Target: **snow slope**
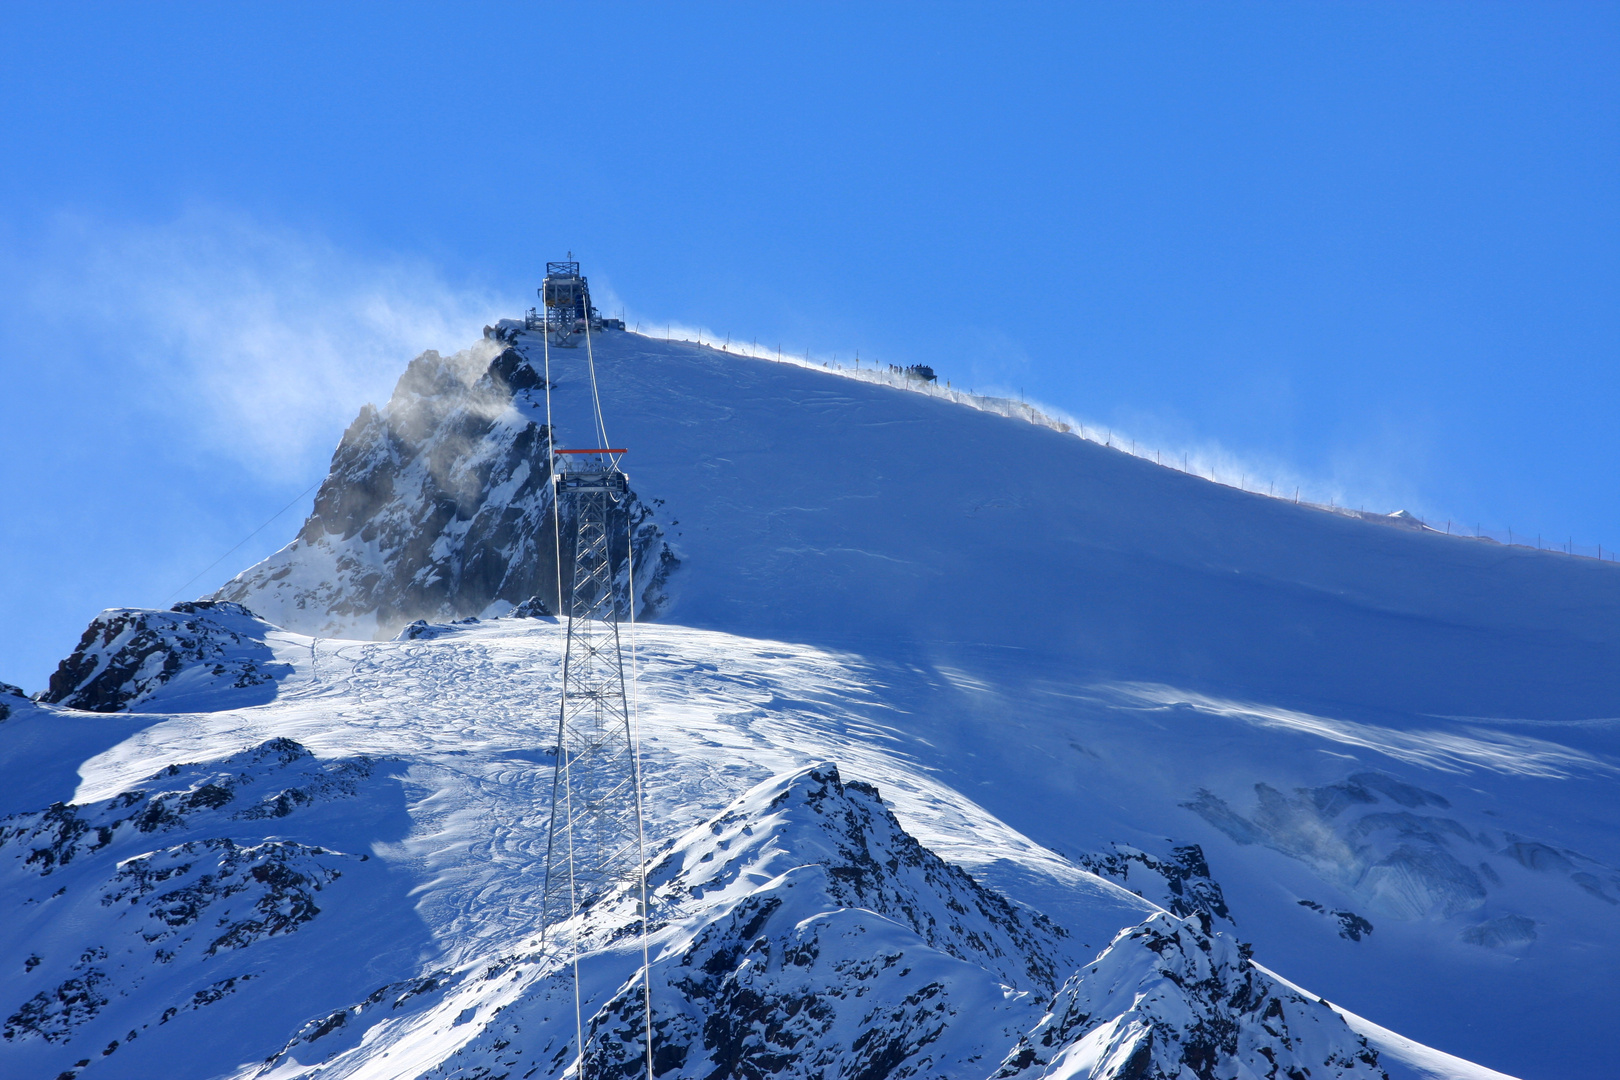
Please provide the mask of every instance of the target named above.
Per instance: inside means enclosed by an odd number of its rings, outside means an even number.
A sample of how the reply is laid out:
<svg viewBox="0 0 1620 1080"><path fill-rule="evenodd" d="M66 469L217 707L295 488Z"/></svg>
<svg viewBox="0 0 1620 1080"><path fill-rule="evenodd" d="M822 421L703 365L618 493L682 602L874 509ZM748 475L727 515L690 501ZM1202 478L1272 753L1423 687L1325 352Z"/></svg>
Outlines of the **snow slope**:
<svg viewBox="0 0 1620 1080"><path fill-rule="evenodd" d="M1606 564L1354 520L1218 486L1061 433L931 396L688 345L615 334L597 340L604 412L669 566L658 623L640 627L641 698L656 835L671 842L758 784L823 761L879 788L904 827L929 849L1069 931L1081 965L1157 910L1127 889L1253 946L1254 958L1349 1013L1395 1075L1468 1075L1447 1052L1526 1078L1606 1074L1619 952L1620 574ZM555 624L506 619L373 644L265 629L258 637L290 671L265 687L213 686L212 712L163 685L106 717L28 702L0 727L7 772L27 794L7 810L111 799L174 764L218 761L287 737L332 763L372 760L376 826L232 836L241 848L288 842L373 858L323 890L392 897L400 949L380 954L354 989L305 953L301 1020L311 1034L340 1010L359 1008L322 1037L373 1029L385 985L418 1004L344 1050L357 1075L387 1075L371 1044L422 1071L502 1041L472 1004L431 1004L427 983L459 986L533 932L547 768L545 705L555 685ZM382 499L349 535L285 550L222 592L295 632L368 632L405 618L468 614L441 594L419 612L338 571L372 517L408 522L396 551L416 545L450 568L477 556L457 515L420 517L409 495ZM468 460L506 460L504 437L543 422L535 390L509 387ZM553 354L559 444L587 443L580 355ZM546 1014L547 975L526 968L504 1000ZM280 1015L264 1021L264 1053L307 1065ZM212 1031L256 998L253 983L210 1006ZM230 1054L199 1033L195 1076L223 1071ZM139 1076L139 1037L93 1066ZM87 945L63 940L52 979L70 981ZM1178 1014L1234 1024L1255 1039L1254 1021L1199 1006ZM319 917L250 948L282 948L325 925ZM1194 980L1230 988L1249 977L1232 964ZM1135 1004L1091 985L1059 1000ZM465 518L522 501L496 487ZM1113 1048L1134 1054L1123 1018ZM1026 1035L1051 1001L1030 1002ZM304 606L273 584L298 580ZM1119 952L1112 970L1146 971ZM182 979L164 994L206 990Z"/></svg>
<svg viewBox="0 0 1620 1080"><path fill-rule="evenodd" d="M1407 1035L1513 1073L1547 1075L1544 1055L1556 1052L1559 1068L1607 1069L1604 1037L1620 999L1603 968L1620 958L1620 799L1620 568L1588 560L1355 520L1213 484L1051 429L864 382L690 345L612 334L597 349L610 438L625 446L636 490L656 500L681 568L671 577L665 621L847 652L862 658L868 683L910 757L1029 837L1075 855L1121 840L1162 852L1166 838L1200 843L1257 955L1313 990ZM582 415L578 360L553 358L557 416ZM1351 941L1336 910L1364 917L1375 931ZM1366 773L1390 777L1382 791L1351 780Z"/></svg>
<svg viewBox="0 0 1620 1080"><path fill-rule="evenodd" d="M609 898L537 945L551 751L534 705L556 691L560 628L550 619L513 618L453 627L426 638L364 644L264 632L278 660L294 668L262 704L254 687L216 686L213 711L168 712L166 699L196 704L179 679L121 714L127 737L84 761L78 783L47 809L10 815L0 827L0 900L16 913L0 933L0 964L13 972L0 1059L5 1075L367 1077L558 1075L569 1065L574 1012L566 958L584 949L585 1020L607 1063L639 1060L634 896ZM1054 992L1090 993L1121 1014L1132 1041L1108 1075L1218 1076L1235 1059L1261 1063L1254 1076L1310 1065L1317 1076L1379 1077L1378 1056L1338 1015L1245 963L1229 931L1195 907L1185 921L1035 845L895 756L880 728L848 720L868 696L846 658L807 648L666 626L639 632L651 833L662 840L649 880L659 1075L990 1076L1039 1033ZM0 747L40 729L71 751L73 710L33 704L0 729ZM1025 902L1008 901L928 848L995 854L978 875ZM1142 1012L1182 1021L1176 1037L1142 1042ZM1160 874L1187 896L1213 892L1198 873ZM1087 1034L1072 1023L1041 1045L1059 1047ZM1182 951L1164 960L1141 943L1163 937ZM1052 900L1055 921L1026 905L1033 898ZM1234 1009L1267 1022L1233 1024Z"/></svg>

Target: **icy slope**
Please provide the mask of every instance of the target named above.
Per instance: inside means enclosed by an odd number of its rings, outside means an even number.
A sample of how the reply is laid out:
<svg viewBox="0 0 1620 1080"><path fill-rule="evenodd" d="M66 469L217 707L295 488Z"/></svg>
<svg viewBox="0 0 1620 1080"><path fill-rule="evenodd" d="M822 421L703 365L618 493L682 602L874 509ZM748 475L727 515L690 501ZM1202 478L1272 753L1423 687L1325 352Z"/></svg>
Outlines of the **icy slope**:
<svg viewBox="0 0 1620 1080"><path fill-rule="evenodd" d="M71 801L7 818L0 833L0 903L15 912L0 940L7 994L0 1073L96 1077L560 1075L575 1021L566 957L583 948L584 1019L604 1062L639 1060L639 946L633 896L604 900L537 948L538 884L551 760L534 704L556 688L558 628L549 620L505 619L388 644L274 637L279 658L293 667L271 702L232 709L234 689L216 687L218 711L124 714L141 728L86 762ZM1129 1030L1138 1036L1126 1058L1094 1076L1228 1076L1240 1061L1265 1063L1255 1075L1379 1076L1374 1052L1332 1012L1273 984L1243 960L1228 931L1173 916L1041 849L895 756L875 726L842 727L866 693L845 658L800 647L665 626L639 635L654 660L645 673L650 828L663 842L651 876L655 1035L660 1075L988 1076L1049 1030L1055 989L1066 1019L1046 1046ZM995 854L987 873L1013 892L1013 902L941 859L929 847ZM1175 880L1183 894L1211 894L1197 870L1159 871L1115 851L1148 880ZM48 722L72 719L70 711L33 705ZM1055 922L1025 904L1057 899ZM75 736L58 723L58 749L71 755ZM1074 1016L1076 994L1091 1002L1088 1022ZM0 725L0 752L17 735ZM1175 954L1142 945L1174 940ZM846 768L816 760L831 751Z"/></svg>
<svg viewBox="0 0 1620 1080"><path fill-rule="evenodd" d="M599 351L605 411L616 420L638 491L660 499L680 565L665 620L849 651L863 657L878 705L911 757L1036 841L1078 855L1120 840L1165 856L1169 839L1201 844L1243 935L1282 971L1370 1019L1486 1064L1532 1075L1609 1068L1603 1035L1620 1002L1603 969L1620 961L1620 773L1620 567L1354 520L1220 486L1057 432L922 395L680 344L610 336ZM565 417L578 383L563 368L554 402ZM1344 933L1359 917L1375 929L1356 940Z"/></svg>

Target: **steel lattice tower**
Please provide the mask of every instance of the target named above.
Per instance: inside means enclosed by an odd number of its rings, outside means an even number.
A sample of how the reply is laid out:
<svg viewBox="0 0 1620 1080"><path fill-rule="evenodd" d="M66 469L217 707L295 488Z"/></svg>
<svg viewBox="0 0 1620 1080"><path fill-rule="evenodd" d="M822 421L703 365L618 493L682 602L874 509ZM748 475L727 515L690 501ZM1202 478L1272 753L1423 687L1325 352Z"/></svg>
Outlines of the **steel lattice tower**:
<svg viewBox="0 0 1620 1080"><path fill-rule="evenodd" d="M544 317L532 312L526 328L542 331L545 350L546 418L553 491L552 511L559 611L567 620L542 905L541 949L552 930L623 887L634 891L641 920L642 972L646 1076L653 1077L653 1026L646 913L645 849L637 723L627 700L625 668L619 633L620 593L612 559L613 540L628 533L629 482L617 463L626 450L610 448L604 425L592 341L597 316L576 262L549 263L540 294L547 304ZM551 346L571 345L574 332L584 337L595 449L558 450L552 415ZM594 1055L586 1033L577 942L573 968L578 1080L587 1080ZM628 612L633 655L635 631L634 552L632 543L626 550L624 609ZM562 525L565 500L574 533L568 591L564 592Z"/></svg>
<svg viewBox="0 0 1620 1080"><path fill-rule="evenodd" d="M557 474L557 497L572 504L575 539L558 729L551 823L548 840L543 913L546 929L568 919L621 884L637 884L642 862L639 763L628 705L618 617L619 600L610 554L610 537L628 490L628 481L609 456L590 452L573 456L568 469Z"/></svg>

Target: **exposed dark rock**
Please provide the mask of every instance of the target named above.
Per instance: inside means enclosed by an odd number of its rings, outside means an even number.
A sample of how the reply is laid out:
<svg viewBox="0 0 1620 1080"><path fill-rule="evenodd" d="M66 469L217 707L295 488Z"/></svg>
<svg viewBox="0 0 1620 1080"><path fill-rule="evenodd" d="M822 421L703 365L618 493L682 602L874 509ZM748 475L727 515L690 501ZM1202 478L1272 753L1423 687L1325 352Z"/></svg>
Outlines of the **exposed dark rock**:
<svg viewBox="0 0 1620 1080"><path fill-rule="evenodd" d="M1082 1074L1097 1080L1223 1080L1240 1075L1277 1080L1387 1078L1374 1051L1329 1008L1280 984L1252 965L1229 936L1212 932L1208 917L1184 920L1162 913L1120 934L1098 958L1067 981L1040 1023L1014 1047L994 1074L995 1080L1034 1080L1084 1039L1092 1066Z"/></svg>
<svg viewBox="0 0 1620 1080"><path fill-rule="evenodd" d="M1075 971L1069 940L1037 914L1014 906L906 836L871 785L842 781L834 767L821 765L760 786L678 840L651 872L654 926L681 925L651 971L655 1072L701 1078L901 1078L989 1075L1035 1080L1083 1038L1098 1045L1097 1060L1080 1071L1066 1058L1064 1074L1108 1080L1223 1080L1236 1075L1295 1080L1382 1078L1376 1055L1332 1010L1273 981L1203 911L1186 921L1164 912L1120 934L1104 952L1053 992L1053 970ZM433 1078L560 1075L574 1056L569 972L545 961L531 988L487 1016L463 1007L459 1019L486 1025L465 1047L425 1074ZM643 984L636 974L588 1020L586 1076L645 1076ZM639 929L633 903L624 898L593 910L594 940L609 946ZM1182 848L1177 856L1184 896L1208 876L1200 855ZM1132 876L1161 874L1122 850Z"/></svg>
<svg viewBox="0 0 1620 1080"><path fill-rule="evenodd" d="M507 388L509 392L524 391L537 388L544 389L547 382L516 349L508 347L490 363L485 376Z"/></svg>
<svg viewBox="0 0 1620 1080"><path fill-rule="evenodd" d="M823 764L801 772L764 809L792 814L799 829L815 829L817 864L826 867L828 893L845 905L874 911L911 928L930 946L959 959L987 967L1011 985L1052 990L1063 974L1055 968L1066 948L1067 933L1038 912L1020 908L926 848L902 828L873 786L860 781L843 782L835 765ZM726 856L699 874L679 846L649 871L649 887L691 888L741 871L734 868L756 844L745 803L719 815L706 826L718 843L708 851ZM718 841L749 828L747 844L739 837L720 849Z"/></svg>
<svg viewBox="0 0 1620 1080"><path fill-rule="evenodd" d="M53 947L29 953L23 965L29 999L9 1002L3 1039L66 1042L115 1000L129 999L157 964L167 973L168 998L148 1002L147 1021L155 1028L185 1011L205 1008L236 992L258 973L233 967L259 942L292 934L320 915L330 889L350 868L370 858L272 836L257 822L285 818L319 802L352 797L374 770L370 759L319 760L295 741L279 737L221 761L168 766L123 794L92 804L62 804L0 820L0 855L16 883L41 878L43 902L71 904L75 915L54 929ZM84 935L73 950L64 949L64 934ZM137 1037L133 1027L113 1048Z"/></svg>
<svg viewBox="0 0 1620 1080"><path fill-rule="evenodd" d="M273 628L240 604L202 601L178 603L168 612L138 609L110 609L93 619L73 653L60 664L39 700L94 712L118 712L136 706L184 676L193 690L265 687L292 669L275 661L263 635Z"/></svg>
<svg viewBox="0 0 1620 1080"><path fill-rule="evenodd" d="M525 600L515 606L509 617L516 618L554 618L555 614L539 595L535 595Z"/></svg>
<svg viewBox="0 0 1620 1080"><path fill-rule="evenodd" d="M1188 917L1202 912L1231 925L1235 924L1218 883L1211 876L1202 848L1196 844L1173 847L1169 858L1162 858L1124 844L1114 843L1112 851L1084 855L1074 860L1088 871L1111 880L1181 917Z"/></svg>
<svg viewBox="0 0 1620 1080"><path fill-rule="evenodd" d="M44 810L0 819L0 855L10 848L31 871L45 877L80 857L136 835L169 832L186 825L195 815L226 810L235 819L250 820L284 817L317 801L354 795L358 783L371 775L375 764L365 757L321 762L294 740L278 738L222 761L195 765L175 765L147 779L142 786L99 803L83 805L56 803Z"/></svg>
<svg viewBox="0 0 1620 1080"><path fill-rule="evenodd" d="M7 1042L36 1035L48 1042L65 1041L75 1027L93 1018L109 1002L106 993L107 973L93 966L83 966L81 971L50 990L37 993L7 1018L0 1033Z"/></svg>
<svg viewBox="0 0 1620 1080"><path fill-rule="evenodd" d="M8 683L0 682L0 722L8 719L12 712L15 702L8 701L9 698L20 698L27 701L24 691L20 688Z"/></svg>
<svg viewBox="0 0 1620 1080"><path fill-rule="evenodd" d="M1306 907L1329 918L1337 920L1339 924L1338 935L1344 939L1358 942L1373 932L1374 928L1371 922L1361 916L1346 910L1330 910L1320 903L1306 899L1297 901L1300 906Z"/></svg>

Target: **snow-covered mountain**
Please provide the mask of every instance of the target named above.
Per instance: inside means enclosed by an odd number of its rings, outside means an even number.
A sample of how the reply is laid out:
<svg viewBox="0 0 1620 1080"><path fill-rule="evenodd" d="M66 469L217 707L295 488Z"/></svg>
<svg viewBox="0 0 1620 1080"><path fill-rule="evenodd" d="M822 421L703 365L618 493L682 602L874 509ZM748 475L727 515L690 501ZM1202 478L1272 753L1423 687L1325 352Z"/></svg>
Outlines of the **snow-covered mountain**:
<svg viewBox="0 0 1620 1080"><path fill-rule="evenodd" d="M1605 1075L1620 959L1620 572L1610 565L1334 515L1191 478L1046 425L997 414L955 393L612 333L595 342L609 440L631 448L637 611L635 666L655 860L651 929L656 1072L672 1076L1227 1077ZM539 342L505 328L462 355L418 358L385 409L361 412L298 539L213 597L169 612L105 612L38 701L0 692L0 865L6 1026L0 1072L52 1076L557 1076L568 1068L575 1021L567 956L583 949L584 1022L627 1076L638 1074L639 921L631 897L609 900L537 945L559 658ZM551 391L559 446L592 445L581 354L554 352Z"/></svg>

